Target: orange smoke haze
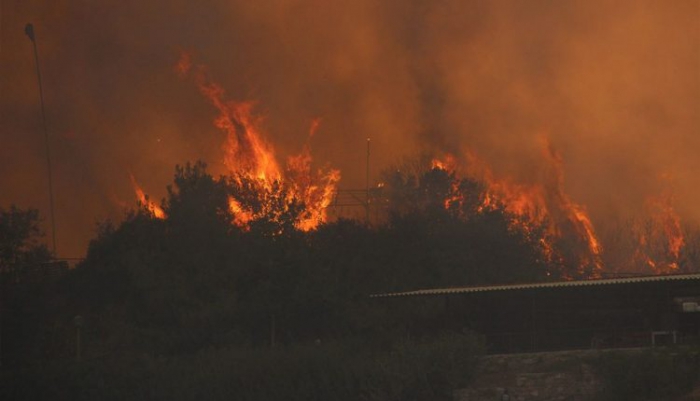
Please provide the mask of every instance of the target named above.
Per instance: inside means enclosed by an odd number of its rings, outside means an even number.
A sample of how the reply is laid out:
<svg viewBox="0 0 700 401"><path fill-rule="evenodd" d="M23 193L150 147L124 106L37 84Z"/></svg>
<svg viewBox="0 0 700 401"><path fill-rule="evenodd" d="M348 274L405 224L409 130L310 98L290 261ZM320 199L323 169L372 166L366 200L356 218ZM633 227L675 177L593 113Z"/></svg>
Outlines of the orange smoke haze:
<svg viewBox="0 0 700 401"><path fill-rule="evenodd" d="M457 165L468 166L471 154L489 168L495 189L501 181L517 187L546 189L553 202L570 205L561 218L607 239L606 221L632 221L647 215L665 232L663 242L636 228L636 239L662 243L663 252L647 252L640 260L656 255L649 263L669 264L683 240L678 235L681 225L700 223L700 157L700 23L699 0L457 1L360 0L351 2L273 0L261 2L229 0L124 2L72 0L44 1L2 1L0 25L0 204L39 208L48 222L48 196L38 94L31 43L24 35L24 24L34 22L40 59L54 170L59 256L82 256L97 220L121 217L124 202L134 204L133 191L125 172L132 171L153 201L160 201L178 163L203 159L215 175L228 172L234 162L222 148L221 124L212 125L212 106L235 114L239 122L265 133L260 148L274 153L274 158L251 166L259 174L288 174L285 165L314 171L298 149L306 142L314 151L314 166L333 165L343 173L342 188L364 188L366 137L372 137L371 178L400 159L424 152L455 155ZM177 76L197 67L195 61L205 63L226 93L219 104L203 101L197 87ZM319 135L308 136L309 121L322 117ZM554 152L542 151L540 133L546 132ZM181 49L191 49L195 58L177 63ZM231 109L227 99L253 100Z"/></svg>

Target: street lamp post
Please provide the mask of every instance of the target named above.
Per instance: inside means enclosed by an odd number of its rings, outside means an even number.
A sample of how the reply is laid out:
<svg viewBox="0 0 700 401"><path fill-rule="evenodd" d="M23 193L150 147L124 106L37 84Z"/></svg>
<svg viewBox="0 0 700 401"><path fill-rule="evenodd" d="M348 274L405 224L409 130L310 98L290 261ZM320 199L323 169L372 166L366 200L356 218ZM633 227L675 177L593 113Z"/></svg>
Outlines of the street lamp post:
<svg viewBox="0 0 700 401"><path fill-rule="evenodd" d="M43 91L39 65L38 53L33 24L29 23L25 27L25 32L33 44L34 53L40 98L43 129L45 139L46 157L48 169L49 197L50 203L50 212L52 236L52 249L54 257L57 257L56 240L55 215L54 210L54 204L52 170L48 132L47 128L44 103Z"/></svg>
<svg viewBox="0 0 700 401"><path fill-rule="evenodd" d="M366 219L366 224L370 224L370 190L369 186L370 162L370 138L367 138L366 161L366 185L365 189L366 193L365 203Z"/></svg>

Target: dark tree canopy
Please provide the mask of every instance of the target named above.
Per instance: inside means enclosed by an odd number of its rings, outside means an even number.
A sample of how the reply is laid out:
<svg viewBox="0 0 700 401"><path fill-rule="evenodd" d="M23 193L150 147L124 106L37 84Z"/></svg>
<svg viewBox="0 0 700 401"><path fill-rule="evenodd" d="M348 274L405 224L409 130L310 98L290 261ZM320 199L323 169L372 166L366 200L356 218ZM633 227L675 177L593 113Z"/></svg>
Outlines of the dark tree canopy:
<svg viewBox="0 0 700 401"><path fill-rule="evenodd" d="M176 167L173 182L161 204L166 218L158 219L143 205L132 210L120 224L102 223L84 261L65 278L63 289L52 296L61 298L67 315L56 319L64 322L81 313L101 335L98 346L105 353L116 352L117 345L138 352L174 354L233 344L269 344L273 330L276 343L289 344L362 336L380 341L393 331L407 330L400 317L413 311L387 310L369 299L370 294L423 288L543 280L548 270L533 239L510 228L506 214L499 210L478 210L482 189L478 183L460 178L443 170L430 168L408 173L395 172L387 180L383 195L387 213L381 222L371 225L345 218L323 224L317 229L306 233L294 227L305 206L289 196L282 182L264 189L252 179L243 177L213 177L202 162ZM245 229L234 223L236 215L228 205L232 196L255 215ZM36 224L23 225L16 233L38 233ZM31 236L24 235L25 241L13 249L32 250ZM36 223L36 214L14 213L27 221ZM426 310L426 317L435 312Z"/></svg>
<svg viewBox="0 0 700 401"><path fill-rule="evenodd" d="M9 273L15 275L20 273L24 268L31 267L49 260L51 255L46 245L41 242L43 235L39 226L40 222L38 210L32 209L20 209L13 205L8 209L0 208L0 272Z"/></svg>
<svg viewBox="0 0 700 401"><path fill-rule="evenodd" d="M350 330L346 323L369 294L429 287L480 284L542 279L546 270L532 241L521 233L509 229L506 217L500 210L477 212L475 206L482 195L478 184L438 169L430 169L414 174L396 173L387 185L388 215L385 223L371 228L355 221L339 219L309 233L299 232L294 225L303 206L288 197L282 184L267 189L244 177L211 177L203 162L176 168L174 181L163 204L167 217L163 220L152 218L146 209L138 209L116 228L106 224L92 244L86 261L80 270L94 277L94 299L125 304L128 313L139 326L185 327L194 331L217 327L224 322L234 322L230 336L256 341L264 338L272 315L286 332L279 337L291 340ZM255 213L256 217L245 230L232 223L235 216L227 206L230 195ZM460 190L461 198L451 203L444 202L455 195ZM362 325L362 315L353 315L357 325Z"/></svg>

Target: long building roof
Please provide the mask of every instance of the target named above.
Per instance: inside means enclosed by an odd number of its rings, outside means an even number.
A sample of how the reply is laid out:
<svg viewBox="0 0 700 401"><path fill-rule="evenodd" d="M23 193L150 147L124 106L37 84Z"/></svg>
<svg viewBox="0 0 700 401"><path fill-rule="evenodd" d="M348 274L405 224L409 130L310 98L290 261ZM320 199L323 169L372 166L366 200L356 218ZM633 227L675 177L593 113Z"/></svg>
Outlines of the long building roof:
<svg viewBox="0 0 700 401"><path fill-rule="evenodd" d="M630 284L653 282L687 280L700 280L700 273L693 273L691 274L684 274L662 275L604 279L581 280L519 284L497 285L466 287L443 288L433 289L423 289L410 291L389 293L375 294L369 296L372 298L435 295L443 295L487 292L519 290L572 287Z"/></svg>

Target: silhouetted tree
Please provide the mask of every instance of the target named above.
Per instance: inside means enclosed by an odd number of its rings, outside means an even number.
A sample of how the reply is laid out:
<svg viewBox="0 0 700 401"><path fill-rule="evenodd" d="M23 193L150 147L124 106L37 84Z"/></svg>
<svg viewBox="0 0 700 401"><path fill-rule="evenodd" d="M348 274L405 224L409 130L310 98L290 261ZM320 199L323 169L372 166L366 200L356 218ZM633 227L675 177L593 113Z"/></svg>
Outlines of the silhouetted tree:
<svg viewBox="0 0 700 401"><path fill-rule="evenodd" d="M51 256L45 244L41 243L43 235L39 226L40 222L38 210L32 209L20 209L13 205L8 209L0 208L0 273L11 275L14 280L19 280L22 273L27 267L32 267L48 261Z"/></svg>
<svg viewBox="0 0 700 401"><path fill-rule="evenodd" d="M507 216L500 210L479 211L480 185L439 169L428 169L412 174L398 174L387 184L389 216L384 224L372 228L356 221L340 220L328 223L309 233L294 228L305 206L292 196L282 182L264 183L246 176L213 178L202 162L176 168L174 179L162 204L166 217L160 221L142 207L128 214L120 225L103 224L90 246L86 261L73 274L82 299L97 316L115 308L122 311L132 338L150 338L139 346L165 353L184 352L218 344L239 343L268 344L274 319L276 342L291 343L375 333L397 326L400 315L390 316L369 299L369 294L441 286L455 286L543 279L545 269L530 238L509 227ZM233 197L252 218L244 228L237 225L228 201Z"/></svg>
<svg viewBox="0 0 700 401"><path fill-rule="evenodd" d="M22 358L44 356L45 344L40 341L46 329L47 311L55 305L54 283L63 271L48 263L51 259L51 255L46 246L41 242L42 234L39 226L40 220L38 211L33 209L22 209L13 205L8 209L0 208L0 322L1 337L0 358L7 365L12 365Z"/></svg>

